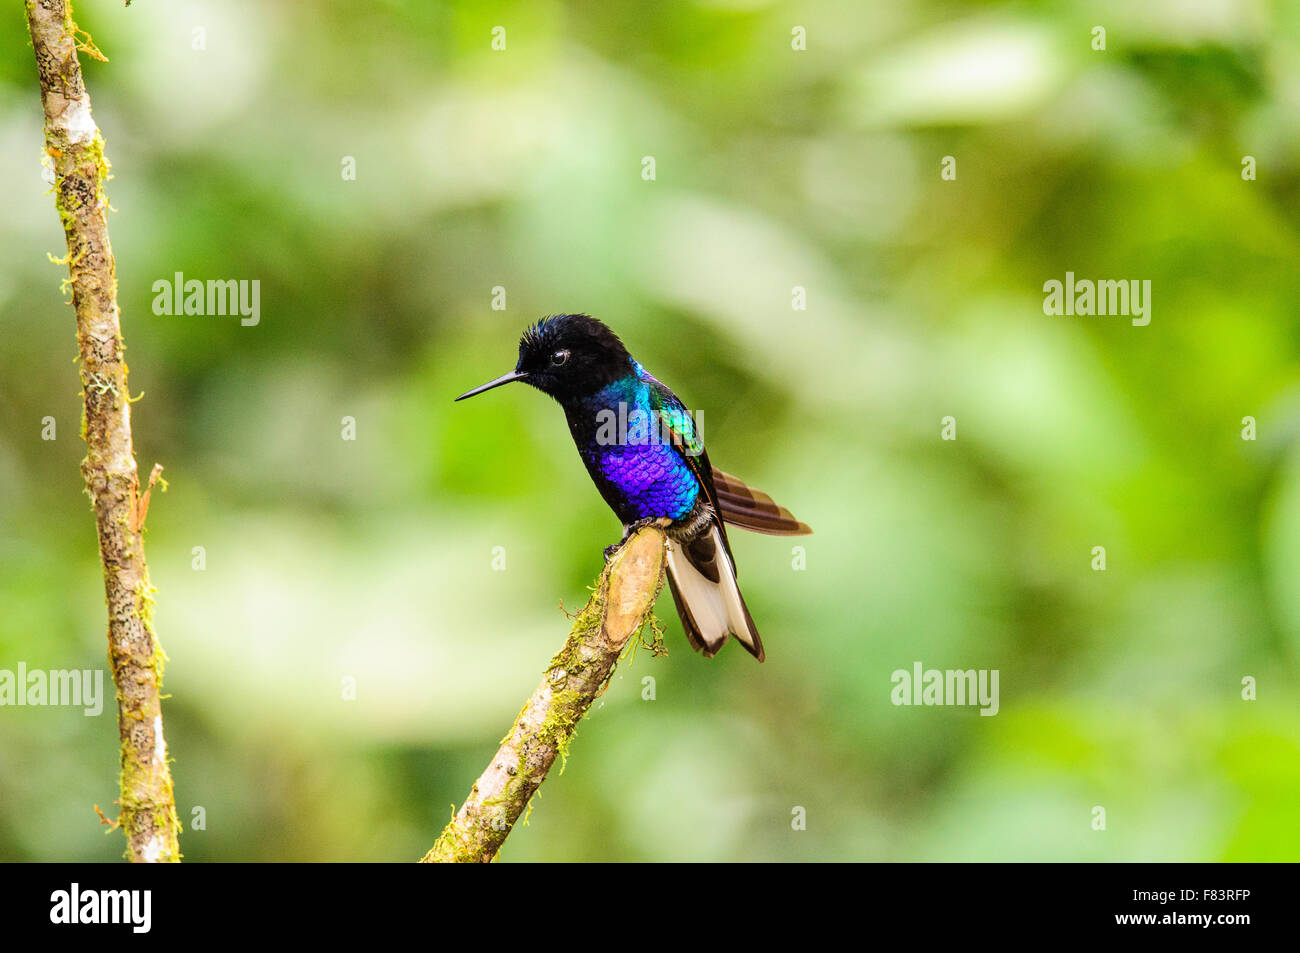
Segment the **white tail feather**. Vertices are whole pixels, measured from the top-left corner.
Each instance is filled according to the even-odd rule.
[[[756,637],[752,631],[737,583],[733,566],[724,546],[718,529],[715,524],[709,530],[716,548],[716,559],[719,579],[716,584],[699,571],[681,551],[678,545],[670,539],[667,548],[667,566],[679,593],[689,611],[710,654],[715,653],[732,634],[755,655],[761,654]]]

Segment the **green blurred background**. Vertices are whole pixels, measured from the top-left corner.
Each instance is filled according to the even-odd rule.
[[[625,662],[502,859],[1276,860],[1300,858],[1300,322],[1300,6],[1282,2],[925,2],[329,3],[81,0],[75,13],[112,62],[82,61],[114,171],[112,227],[142,469],[163,462],[171,491],[154,499],[146,539],[167,666],[166,725],[188,860],[416,860],[487,761],[567,629],[557,605],[579,606],[619,528],[588,481],[555,405],[522,386],[454,406],[451,397],[512,367],[519,330],[542,313],[587,310],[611,323],[645,365],[701,410],[713,462],[769,491],[818,531],[801,541],[733,534],[742,583],[769,650],[761,667],[734,645],[710,662],[689,651],[666,595],[669,657]],[[0,22],[0,669],[104,667],[104,606],[92,515],[82,489],[74,318],[61,296],[63,237],[42,173],[40,97],[20,4]],[[91,812],[117,797],[117,732],[112,704],[98,719],[74,709],[0,709],[0,860],[117,859],[124,846]],[[1002,711],[892,706],[890,674],[919,660],[928,667],[999,669]],[[1153,281],[1152,320],[1044,316],[1042,283],[1065,274]],[[154,316],[152,282],[185,276],[261,280],[261,319]],[[1258,701],[1242,701],[1242,677],[1258,679]],[[939,439],[944,416],[957,418],[957,441]],[[792,287],[807,288],[807,311],[791,310]],[[1243,416],[1257,418],[1258,440],[1241,439]]]

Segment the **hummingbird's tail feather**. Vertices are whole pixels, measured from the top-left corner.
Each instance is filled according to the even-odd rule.
[[[738,587],[733,566],[716,523],[711,523],[709,529],[694,541],[684,544],[670,538],[667,549],[667,573],[671,592],[688,639],[693,647],[707,657],[713,657],[730,636],[734,636],[760,663],[766,657],[761,640]]]
[[[813,533],[811,528],[794,517],[790,511],[776,503],[768,494],[749,486],[734,476],[713,468],[712,475],[717,496],[718,514],[727,524],[755,532],[771,535],[805,535]]]

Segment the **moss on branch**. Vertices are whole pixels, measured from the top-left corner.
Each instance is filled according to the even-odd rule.
[[[153,590],[149,583],[142,536],[144,512],[132,442],[130,402],[118,309],[115,264],[108,233],[104,185],[109,176],[102,135],[94,122],[77,52],[104,59],[90,39],[74,25],[67,0],[24,0],[38,72],[44,113],[45,152],[54,176],[55,205],[65,233],[67,256],[58,262],[67,265],[76,323],[83,402],[82,435],[88,450],[81,469],[95,514],[108,611],[108,655],[117,693],[121,748],[120,825],[127,835],[127,857],[134,861],[179,861],[179,823],[176,813],[161,712],[162,651],[152,626]]]
[[[623,651],[644,626],[651,623],[653,608],[664,580],[665,538],[660,529],[647,527],[636,532],[608,561],[586,606],[573,619],[567,642],[546,667],[540,685],[527,701],[493,759],[422,862],[492,862],[517,820],[529,810],[531,797],[538,790],[558,756],[563,767],[576,726],[606,686]]]

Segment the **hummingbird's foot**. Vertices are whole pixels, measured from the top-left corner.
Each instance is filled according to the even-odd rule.
[[[619,542],[604,549],[605,560],[609,561],[613,556],[639,529],[650,526],[654,526],[662,529],[671,524],[672,519],[661,517],[642,518],[627,525],[623,537]]]

